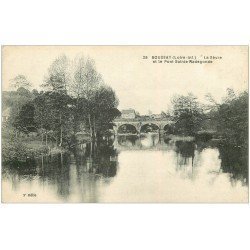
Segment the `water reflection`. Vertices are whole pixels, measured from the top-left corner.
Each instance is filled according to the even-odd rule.
[[[117,143],[120,147],[125,149],[125,148],[133,150],[135,149],[154,148],[160,141],[159,134],[157,133],[144,133],[146,134],[141,133],[141,134],[137,136],[131,135],[121,135],[116,138],[117,142]]]
[[[161,138],[157,133],[148,133],[139,135],[119,136],[113,140],[108,140],[99,144],[95,143],[81,144],[68,153],[51,156],[43,157],[34,162],[30,162],[24,166],[3,166],[3,200],[9,201],[36,202],[152,202],[208,202],[247,201],[248,194],[246,176],[247,171],[243,171],[242,164],[244,160],[239,151],[229,151],[211,142],[206,143],[189,141],[183,141],[167,138]],[[27,199],[22,195],[29,192],[34,193],[38,196]]]
[[[75,163],[77,167],[77,168],[86,173],[90,173],[104,177],[113,177],[116,175],[117,169],[117,153],[113,146],[112,146],[105,144],[101,144],[97,145],[96,143],[92,144],[88,143],[90,144],[85,144],[83,149],[81,144],[81,146],[74,149],[73,152],[74,157],[72,160],[73,163],[75,158]]]

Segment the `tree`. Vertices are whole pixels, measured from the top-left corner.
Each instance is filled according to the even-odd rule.
[[[32,102],[29,102],[21,107],[21,109],[17,116],[15,117],[13,122],[13,126],[20,131],[26,133],[30,132],[30,129],[36,125],[34,119],[34,114],[35,110],[34,106]]]
[[[118,103],[119,103],[115,93],[112,88],[109,87],[105,85],[102,85],[96,92],[90,104],[91,108],[91,116],[93,123],[93,129],[95,137],[97,133],[102,133],[108,129],[109,128],[109,124],[112,122],[115,117],[120,116],[120,112],[117,109]]]
[[[88,100],[93,97],[94,93],[103,82],[103,80],[101,74],[97,72],[94,60],[93,60],[89,58],[86,59],[82,56],[75,58],[72,64],[73,66],[73,80],[70,86],[70,94],[77,98],[78,97],[84,98]]]
[[[38,96],[39,94],[39,92],[35,89],[33,89],[32,92],[31,92],[34,97]]]
[[[82,55],[81,57],[75,59],[73,63],[73,80],[70,86],[70,92],[76,99],[76,112],[77,116],[76,118],[76,122],[80,122],[84,121],[87,116],[87,122],[90,133],[91,136],[95,136],[95,131],[93,131],[93,125],[95,117],[91,114],[95,113],[93,103],[94,103],[95,95],[98,89],[103,82],[101,75],[97,72],[94,61],[89,58],[85,59]],[[83,114],[82,116],[77,114]]]
[[[51,129],[51,120],[52,122],[51,110],[49,106],[48,105],[48,99],[46,94],[42,92],[35,97],[33,104],[35,109],[34,114],[34,120],[37,126],[37,128],[40,132],[42,136],[42,143],[44,139],[44,135],[45,133],[46,141],[46,146],[47,144],[47,137],[48,133]]]
[[[45,75],[44,83],[42,86],[46,88],[51,91],[60,91],[67,92],[68,86],[69,85],[71,76],[70,75],[70,62],[69,60],[65,55],[61,55],[53,61],[49,68],[48,67],[48,72],[46,76]]]
[[[236,99],[237,97],[233,89],[229,88],[227,88],[227,94],[223,101],[226,103],[229,103]]]
[[[40,125],[42,125],[47,135],[48,129],[54,132],[54,136],[58,142],[59,146],[62,146],[63,141],[66,136],[65,129],[68,121],[69,115],[69,109],[68,105],[71,105],[72,100],[68,94],[69,88],[70,83],[71,85],[71,63],[69,59],[65,55],[61,55],[53,61],[48,69],[48,73],[45,77],[43,87],[47,88],[49,91],[45,92],[43,97],[44,99],[44,106],[40,106],[40,112],[43,112],[44,108],[46,109],[46,115],[48,114],[49,119],[51,123],[50,123],[49,127],[47,124],[42,124],[42,121],[40,119]]]
[[[10,80],[11,86],[12,86],[17,89],[21,87],[26,88],[30,87],[31,85],[31,83],[27,80],[26,76],[20,74],[18,75],[14,78]]]
[[[220,104],[216,113],[214,119],[216,119],[218,133],[229,143],[233,145],[242,146],[243,144],[247,144],[248,132],[248,93],[244,92],[238,96],[237,96],[230,91],[222,104]]]
[[[51,91],[46,91],[48,92],[40,93],[33,101],[35,109],[34,119],[42,135],[42,142],[45,134],[45,140],[47,145],[47,137],[48,135],[56,141],[59,146],[62,146],[63,142],[67,140],[68,136],[72,130],[73,126],[71,122],[72,118],[70,107],[72,102],[72,100],[68,95],[64,93]]]
[[[227,96],[222,100],[224,101],[215,108],[217,108],[212,118],[215,121],[217,132],[221,139],[219,146],[220,157],[222,161],[221,164],[223,170],[227,172],[233,173],[234,176],[242,177],[242,176],[248,180],[248,93],[244,92],[238,95],[236,95],[232,89],[227,89]]]
[[[161,113],[161,117],[163,118],[167,118],[168,116],[163,110]]]
[[[37,97],[36,109],[39,115],[36,115],[37,123],[47,132],[46,126],[52,131],[56,131],[60,128],[60,145],[67,134],[64,129],[69,128],[69,134],[71,134],[71,130],[73,129],[75,133],[82,129],[82,125],[89,130],[91,137],[96,137],[97,133],[106,128],[110,121],[112,121],[119,112],[117,109],[118,101],[114,92],[109,86],[105,85],[101,75],[96,70],[95,62],[91,58],[76,57],[72,62],[65,56],[60,56],[50,65],[43,86],[49,89],[48,91],[38,98]],[[46,121],[51,119],[50,124],[45,126],[43,117],[46,112]],[[67,126],[70,120],[71,126]]]
[[[173,120],[175,123],[175,132],[185,135],[193,135],[200,130],[202,122],[204,116],[203,113],[203,109],[201,105],[197,100],[197,98],[192,94],[190,93],[186,96],[175,96],[172,100],[172,107],[173,105],[172,116]]]
[[[17,126],[13,125],[15,124],[18,118],[17,117],[19,114],[23,106],[31,101],[32,101],[33,97],[29,90],[28,90],[23,87],[21,87],[16,90],[18,91],[11,91],[8,96],[8,105],[10,108],[10,114],[9,123],[17,129]]]

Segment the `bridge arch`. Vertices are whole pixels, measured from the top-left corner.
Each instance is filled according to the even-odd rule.
[[[159,132],[160,130],[160,126],[154,123],[152,123],[148,122],[150,123],[145,123],[141,126],[140,131],[142,133],[155,132]]]
[[[124,123],[124,124],[118,126],[117,129],[117,133],[120,134],[137,134],[138,132],[136,126],[132,124],[128,123]]]

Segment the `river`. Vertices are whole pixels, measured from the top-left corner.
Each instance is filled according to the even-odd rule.
[[[135,136],[119,136],[115,140],[111,139],[100,145],[92,144],[83,144],[69,153],[43,157],[25,166],[16,167],[10,166],[3,166],[2,173],[2,201],[7,202],[41,202],[45,203],[102,202],[193,202],[248,202],[248,181],[246,175],[230,169],[224,153],[214,142],[195,142],[178,139],[159,138],[157,134],[144,134],[139,137]]]

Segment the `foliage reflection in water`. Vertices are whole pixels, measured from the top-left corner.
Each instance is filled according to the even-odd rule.
[[[153,202],[248,202],[247,171],[243,171],[241,167],[242,160],[239,151],[229,152],[233,160],[229,165],[227,151],[211,142],[178,141],[167,138],[159,138],[158,134],[151,133],[138,136],[119,136],[114,140],[110,140],[102,144],[83,144],[71,151],[70,153],[44,157],[25,166],[14,167],[10,166],[3,166],[3,184],[10,201],[33,202]],[[32,193],[37,196],[27,197],[26,193]],[[232,164],[237,166],[235,170]]]

